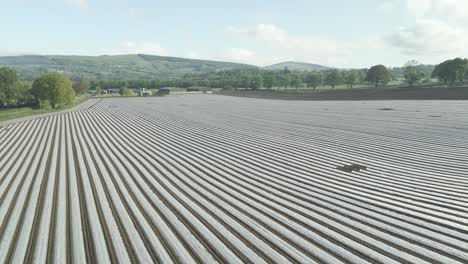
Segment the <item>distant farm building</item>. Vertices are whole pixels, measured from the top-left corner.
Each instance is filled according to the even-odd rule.
[[[160,88],[157,94],[160,95],[169,95],[171,90],[169,89],[171,88]]]
[[[120,88],[111,88],[107,89],[107,94],[119,94],[120,92]]]
[[[138,92],[138,96],[151,96],[152,94],[152,92],[147,90],[145,89],[147,88],[140,88]]]

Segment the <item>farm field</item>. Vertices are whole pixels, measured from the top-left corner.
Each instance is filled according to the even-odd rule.
[[[468,100],[468,89],[466,85],[459,87],[432,87],[422,88],[422,87],[386,89],[361,89],[357,88],[344,90],[344,89],[321,91],[303,91],[295,92],[289,91],[259,90],[255,91],[249,90],[225,90],[217,91],[217,93],[225,95],[253,98],[290,100],[337,100],[341,101],[350,100]]]
[[[191,95],[173,97],[92,99],[69,112],[29,119],[16,123],[0,123],[0,263],[200,263],[468,263],[468,101],[292,101],[257,99],[212,95]],[[366,165],[367,170],[348,173],[335,168],[350,164]]]

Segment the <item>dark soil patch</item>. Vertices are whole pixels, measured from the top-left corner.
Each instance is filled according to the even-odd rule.
[[[254,91],[248,90],[244,90],[234,91],[236,90],[221,91],[216,94],[232,96],[243,97],[269,99],[292,100],[468,100],[468,87],[436,88],[428,88],[415,87],[411,88],[399,88],[385,89],[385,88],[354,90],[340,90],[318,91],[308,91],[294,92],[258,90]]]

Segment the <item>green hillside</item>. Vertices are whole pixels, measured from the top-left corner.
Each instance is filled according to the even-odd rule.
[[[86,78],[91,79],[167,79],[180,77],[186,74],[200,74],[225,70],[257,68],[254,66],[236,63],[202,60],[197,60],[181,58],[139,54],[135,55],[95,56],[40,56],[36,55],[18,56],[0,57],[0,67],[6,66],[16,69],[22,78],[27,80],[31,80],[49,72],[62,72],[74,79]]]
[[[317,71],[331,69],[331,67],[315,64],[299,62],[283,62],[281,63],[280,63],[264,67],[264,69],[271,70],[281,70],[285,68],[286,66],[289,70],[298,71]]]

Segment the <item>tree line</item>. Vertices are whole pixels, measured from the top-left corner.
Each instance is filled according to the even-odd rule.
[[[432,74],[432,78],[437,78],[446,84],[454,85],[453,84],[458,81],[461,82],[468,80],[468,59],[455,58],[457,59],[444,61],[444,62],[436,66]]]
[[[195,86],[212,88],[233,89],[258,89],[262,88],[269,89],[278,88],[301,89],[308,88],[314,90],[321,86],[327,86],[333,89],[337,86],[342,85],[352,88],[356,85],[371,85],[375,87],[388,84],[391,80],[397,80],[411,86],[420,83],[427,83],[432,82],[431,78],[436,78],[441,82],[453,85],[457,81],[461,81],[468,77],[467,70],[467,60],[455,59],[443,62],[435,67],[421,65],[416,61],[410,61],[400,68],[388,68],[383,65],[376,65],[366,69],[357,69],[345,70],[333,69],[318,71],[292,71],[287,68],[280,70],[248,69],[238,69],[200,74],[187,74],[181,78],[171,79],[161,79],[155,78],[150,80],[146,79],[132,80],[96,80],[86,81],[88,86],[100,93],[108,89],[125,87],[136,89],[140,88],[155,89],[166,87],[174,87],[187,88]]]
[[[333,89],[337,86],[342,85],[352,88],[356,85],[372,85],[376,86],[388,84],[391,80],[403,79],[410,85],[420,82],[430,82],[432,69],[429,66],[419,65],[414,61],[410,61],[402,68],[388,68],[383,65],[376,65],[368,69],[359,69],[345,70],[333,69],[318,71],[292,71],[287,68],[280,70],[248,69],[238,69],[200,74],[187,74],[181,78],[173,79],[129,80],[95,80],[90,82],[90,87],[99,91],[119,87],[158,89],[164,87],[175,87],[186,88],[194,86],[227,89],[257,89],[262,88],[271,89],[276,87],[294,89],[298,90],[303,88],[316,89],[320,86],[327,86]]]
[[[332,69],[321,71],[292,71],[287,68],[281,70],[245,69],[238,69],[226,71],[222,71],[196,75],[188,74],[181,78],[161,80],[157,79],[149,80],[107,80],[91,81],[90,86],[98,91],[114,88],[126,87],[133,88],[138,88],[142,87],[150,89],[156,89],[164,87],[175,87],[186,88],[194,86],[229,89],[240,89],[238,88],[257,89],[262,88],[271,89],[275,87],[299,89],[304,88],[308,88],[315,89],[320,86],[328,86],[333,89],[339,85],[346,85],[350,88],[357,84],[385,85],[394,78],[390,70],[383,65],[377,65],[367,69],[344,70]]]
[[[80,81],[73,84],[71,80],[63,74],[57,73],[51,73],[43,75],[32,82],[28,81],[21,81],[17,72],[13,69],[5,67],[1,67],[0,70],[0,107],[10,107],[33,106],[48,108],[58,108],[65,105],[73,103],[77,94],[81,94],[89,89],[89,81]]]

